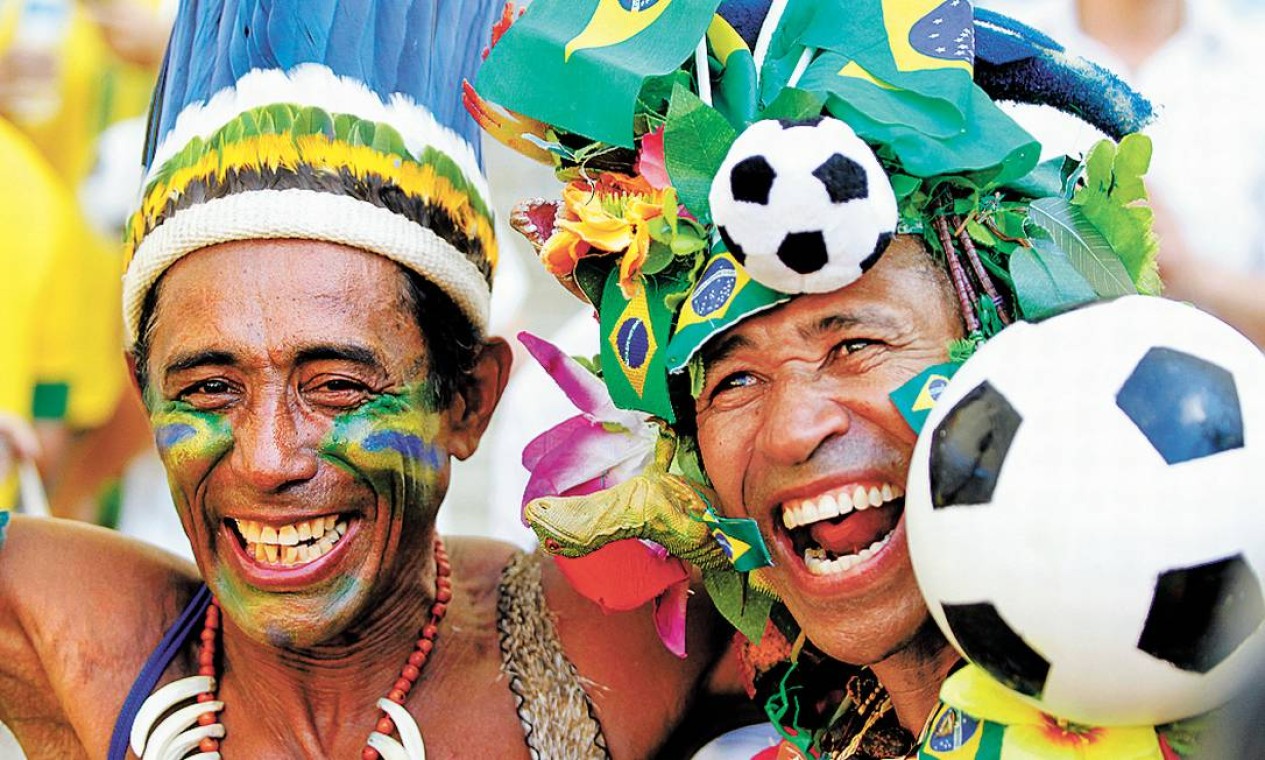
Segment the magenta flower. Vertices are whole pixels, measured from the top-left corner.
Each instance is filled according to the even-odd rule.
[[[531,473],[522,504],[546,496],[580,496],[607,489],[634,477],[652,463],[660,429],[645,414],[616,408],[603,382],[554,345],[525,331],[517,338],[581,412],[536,437],[524,449],[522,463]],[[654,599],[656,627],[665,646],[680,658],[685,656],[685,606],[691,574],[684,563],[653,542],[630,539],[613,542],[581,558],[553,558],[576,591],[608,611],[632,610]]]

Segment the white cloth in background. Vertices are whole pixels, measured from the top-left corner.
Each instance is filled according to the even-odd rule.
[[[488,535],[532,550],[536,544],[535,534],[521,523],[521,500],[530,475],[522,465],[522,451],[531,440],[555,425],[579,413],[544,370],[529,356],[517,370],[495,417],[488,438],[492,459],[499,464],[490,472]],[[590,309],[576,303],[574,315],[554,334],[542,336],[554,343],[569,355],[592,356],[599,346],[599,329]]]
[[[1013,1],[994,0],[980,5],[1005,13],[1050,35],[1070,51],[1110,68],[1159,106],[1159,118],[1145,131],[1154,141],[1154,155],[1147,182],[1169,212],[1177,217],[1178,226],[1192,253],[1239,271],[1265,272],[1265,85],[1265,58],[1252,48],[1259,47],[1258,34],[1265,29],[1259,18],[1231,12],[1220,0],[1187,0],[1184,26],[1135,72],[1128,72],[1121,60],[1102,44],[1080,32],[1073,0]],[[1080,155],[1102,136],[1095,129],[1046,107],[1014,106],[1015,118],[1043,144],[1043,157],[1065,153]]]

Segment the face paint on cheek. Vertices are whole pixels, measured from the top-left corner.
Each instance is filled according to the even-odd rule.
[[[231,425],[224,415],[197,409],[184,401],[161,401],[149,405],[151,425],[154,431],[156,447],[167,471],[177,508],[187,509],[189,505],[187,495],[193,492],[215,463],[232,449],[233,435]]]
[[[437,441],[440,430],[441,415],[430,384],[409,385],[397,393],[385,393],[356,409],[338,416],[319,449],[321,455],[368,483],[380,499],[389,500],[393,520],[400,520],[406,511],[424,509],[432,513],[437,506],[442,478],[449,454]]]

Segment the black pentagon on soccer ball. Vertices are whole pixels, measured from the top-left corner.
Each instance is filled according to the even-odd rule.
[[[964,396],[951,410],[934,431],[930,452],[929,464],[933,509],[958,506],[990,503],[1005,460],[1022,419],[1012,405],[986,380]]]
[[[1044,690],[1050,667],[1049,662],[1025,642],[1003,619],[991,603],[944,604],[943,609],[948,625],[966,657],[1012,690],[1038,699]]]
[[[1207,673],[1227,658],[1255,631],[1265,618],[1265,603],[1257,576],[1240,553],[1228,558],[1191,567],[1170,570],[1159,575],[1150,609],[1138,643],[1138,649],[1187,671]]]
[[[875,246],[873,252],[860,263],[860,269],[863,273],[866,272],[876,264],[891,242],[893,238],[893,233],[889,232],[883,232],[877,237]]]
[[[717,225],[717,231],[728,250],[739,264],[745,264],[746,256],[745,252],[741,246],[729,235],[727,229],[722,225]]]
[[[868,183],[865,169],[853,159],[836,152],[811,172],[825,187],[832,203],[838,204],[854,200],[863,199],[868,196]]]
[[[1115,401],[1169,465],[1209,456],[1244,446],[1244,431],[1240,404],[1233,375],[1225,369],[1193,355],[1169,348],[1156,347],[1149,350],[1136,367],[1117,395]]]
[[[762,205],[767,205],[771,189],[777,173],[763,156],[756,155],[745,158],[733,166],[730,173],[731,196],[737,201],[756,203]]]
[[[794,272],[803,275],[814,273],[824,267],[829,257],[823,234],[818,230],[813,231],[789,233],[785,236],[776,253],[779,260]]]

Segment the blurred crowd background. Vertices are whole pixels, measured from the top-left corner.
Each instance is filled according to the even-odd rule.
[[[112,526],[188,556],[140,404],[122,359],[119,296],[121,232],[139,189],[145,110],[176,7],[176,0],[0,0],[0,255],[6,263],[0,281],[0,413],[28,421],[37,439],[26,445],[36,467],[20,479],[13,452],[0,453],[0,506],[41,507],[37,477],[53,514]],[[1202,305],[1265,346],[1265,67],[1258,48],[1265,23],[1265,0],[979,0],[978,5],[1005,12],[1052,35],[1070,49],[1112,67],[1160,106],[1160,117],[1149,131],[1156,145],[1150,180],[1162,243],[1161,263],[1170,296]],[[440,524],[444,532],[486,534],[530,546],[533,539],[517,518],[525,476],[519,452],[534,435],[576,412],[520,349],[509,391],[487,440],[476,456],[458,466]],[[550,171],[489,142],[483,152],[501,226],[501,262],[495,287],[493,332],[511,338],[523,329],[542,335],[578,354],[596,351],[596,326],[585,310],[534,263],[531,248],[503,225],[514,202],[559,191]],[[1087,127],[1037,108],[1017,108],[1021,121],[1054,153],[1082,154],[1098,137]]]

